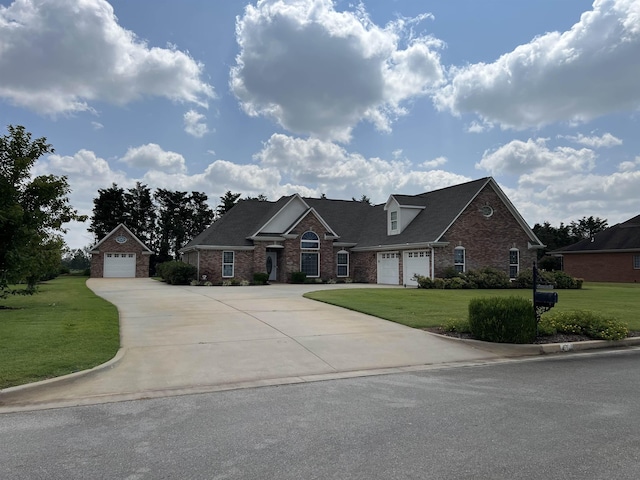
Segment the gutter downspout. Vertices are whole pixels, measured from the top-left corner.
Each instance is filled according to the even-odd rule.
[[[433,246],[431,246],[431,277],[432,281],[434,279],[435,267],[434,268],[435,260],[435,250]]]
[[[198,248],[197,253],[197,278],[199,281],[200,277],[200,251]]]

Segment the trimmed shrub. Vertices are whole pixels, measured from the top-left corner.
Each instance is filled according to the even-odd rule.
[[[536,322],[533,307],[530,301],[519,297],[491,297],[489,298],[476,298],[471,300],[469,304],[469,324],[471,332],[475,338],[486,341],[502,343],[531,343],[536,337]]]
[[[253,274],[253,283],[257,285],[266,285],[268,282],[269,278],[269,274],[265,272],[257,272]]]
[[[481,269],[467,272],[466,278],[470,285],[470,288],[487,289],[504,289],[510,287],[510,280],[506,272],[490,267],[486,267]]]
[[[578,289],[582,287],[582,282],[579,282],[574,278],[562,271],[553,272],[556,288],[561,289]]]
[[[291,283],[298,284],[300,284],[305,283],[306,279],[306,274],[303,272],[292,272],[291,277]]]
[[[530,289],[533,288],[533,269],[522,269],[519,273],[512,286],[516,288],[526,288]],[[538,270],[538,284],[548,285],[552,285],[556,287],[555,277],[553,272],[549,272],[542,270]]]
[[[167,283],[173,285],[189,285],[193,279],[195,280],[197,269],[194,265],[178,261],[170,261],[157,265],[156,270],[159,276]]]
[[[441,277],[445,279],[449,279],[454,278],[459,276],[459,272],[452,266],[450,266],[445,268],[442,272]]]
[[[596,312],[581,310],[548,313],[542,316],[539,325],[540,334],[551,335],[558,333],[575,334],[588,336],[589,338],[607,340],[619,340],[625,338],[628,334],[628,329],[626,325],[614,318],[605,316]]]
[[[416,281],[418,284],[418,288],[429,289],[434,288],[432,279],[429,277],[416,274],[415,274],[412,279]]]

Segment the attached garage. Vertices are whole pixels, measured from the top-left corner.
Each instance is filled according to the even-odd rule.
[[[384,284],[399,285],[399,262],[400,254],[397,252],[386,252],[377,254],[377,284]]]
[[[135,278],[136,274],[136,253],[123,252],[125,253],[105,253],[104,258],[104,262],[103,277],[108,278]]]
[[[416,275],[431,277],[430,270],[430,252],[427,250],[418,250],[416,251],[407,251],[403,252],[403,284],[406,286],[418,286],[417,281],[412,279]]]
[[[124,225],[120,224],[93,247],[91,251],[91,278],[130,278],[149,277],[150,256],[154,253],[145,245]]]

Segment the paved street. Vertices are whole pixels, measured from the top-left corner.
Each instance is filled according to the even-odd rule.
[[[0,415],[0,462],[3,478],[10,479],[244,479],[579,479],[637,479],[640,454],[640,349],[519,360],[503,363],[280,386]]]

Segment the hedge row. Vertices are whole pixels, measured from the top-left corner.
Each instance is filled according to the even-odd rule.
[[[486,289],[533,288],[533,273],[531,269],[521,271],[516,279],[512,281],[505,272],[491,267],[487,267],[479,270],[472,270],[465,273],[455,273],[445,272],[444,278],[431,278],[418,275],[414,276],[419,288],[432,289]],[[538,284],[552,285],[555,289],[582,289],[583,280],[574,278],[561,271],[550,272],[539,271]]]
[[[189,285],[192,280],[194,280],[197,274],[197,270],[195,266],[190,264],[178,261],[170,261],[161,263],[156,266],[156,273],[167,283],[173,285]]]

